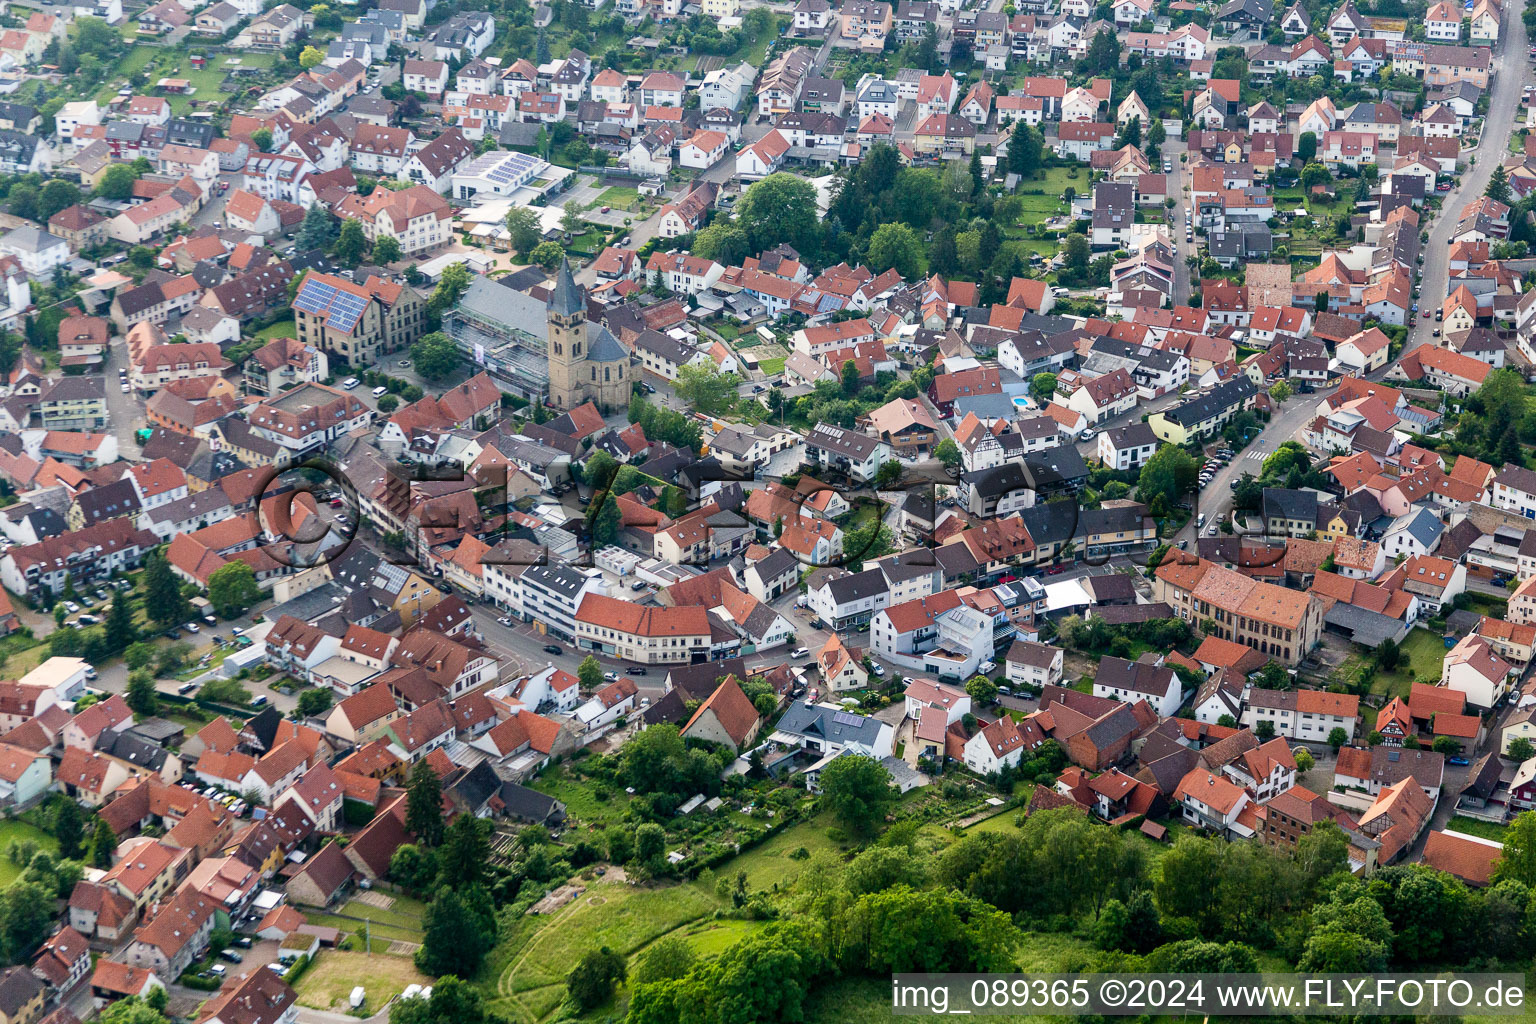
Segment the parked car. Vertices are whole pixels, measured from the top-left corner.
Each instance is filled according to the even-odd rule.
[[[798,659],[806,657],[809,653],[807,647],[802,646],[791,651],[789,656],[793,659]]]
[[[553,655],[560,655],[564,653],[563,648],[555,644],[543,645],[542,650],[546,653]]]
[[[636,676],[644,676],[648,674],[647,667],[635,665],[637,666],[627,666],[626,671],[629,675]]]
[[[253,708],[261,708],[266,706],[269,702],[268,696],[264,695],[258,695],[251,701],[250,706]]]
[[[373,397],[378,398],[382,397],[388,391],[387,387],[380,386],[373,389],[372,393]]]
[[[615,682],[620,678],[617,672],[610,671],[602,673],[604,680],[611,682]]]
[[[199,684],[192,682],[187,682],[179,686],[177,690],[178,694],[185,696],[197,688]]]
[[[343,382],[342,387],[347,390],[351,390],[354,389],[360,385],[360,380],[356,377],[349,377]]]
[[[190,633],[197,633],[201,630],[196,622],[188,622],[183,625],[183,629]]]
[[[65,604],[66,609],[71,615],[81,611],[81,606],[73,601],[66,601]]]

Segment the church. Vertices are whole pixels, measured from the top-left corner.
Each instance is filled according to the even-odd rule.
[[[633,376],[629,351],[603,325],[587,322],[586,290],[575,282],[568,259],[563,259],[547,307],[547,347],[549,378],[547,407],[565,412],[592,400],[603,412],[626,408],[630,401]]]

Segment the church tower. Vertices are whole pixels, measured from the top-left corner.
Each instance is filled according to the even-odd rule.
[[[548,407],[562,411],[569,410],[583,403],[588,398],[583,375],[586,360],[587,326],[585,290],[575,283],[568,259],[563,259],[547,307],[547,348],[549,372]]]

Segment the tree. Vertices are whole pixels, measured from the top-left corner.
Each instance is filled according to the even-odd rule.
[[[473,975],[495,940],[494,909],[488,894],[478,887],[443,887],[423,914],[423,944],[415,956],[416,967],[424,973],[435,975],[450,974],[467,977]]]
[[[1057,386],[1057,375],[1049,372],[1043,372],[1035,375],[1031,381],[1031,393],[1042,405],[1051,401]]]
[[[61,858],[73,860],[79,858],[83,850],[84,830],[84,820],[79,806],[74,799],[66,796],[57,802],[57,807],[53,815],[52,832],[58,843],[58,853]]]
[[[367,252],[368,244],[360,222],[352,219],[343,220],[334,248],[333,254],[337,261],[348,267],[356,267]]]
[[[1315,760],[1312,754],[1304,748],[1300,748],[1295,751],[1293,756],[1299,771],[1304,773],[1309,771],[1315,766]]]
[[[921,276],[923,268],[923,242],[911,227],[897,222],[888,222],[881,225],[871,236],[865,261],[876,274],[893,268],[904,278],[909,280]]]
[[[471,281],[470,272],[463,263],[454,263],[445,268],[435,289],[428,302],[429,311],[435,314],[439,314],[456,304],[464,292],[469,288]]]
[[[879,467],[874,483],[877,490],[887,490],[893,487],[900,481],[903,474],[903,467],[898,459],[889,459]]]
[[[125,651],[136,641],[138,630],[134,621],[132,610],[126,597],[119,593],[113,599],[107,611],[104,624],[104,634],[107,647],[112,652]]]
[[[1016,120],[1009,136],[1007,158],[1009,171],[1023,178],[1030,178],[1039,170],[1044,142],[1043,136],[1038,128]]]
[[[1304,132],[1298,137],[1295,149],[1295,155],[1305,166],[1311,162],[1317,151],[1318,139],[1313,131]]]
[[[648,822],[639,826],[635,831],[635,846],[634,859],[640,864],[652,870],[659,869],[664,859],[666,838],[662,826]]]
[[[1185,494],[1193,490],[1198,482],[1199,465],[1193,457],[1182,448],[1174,445],[1164,445],[1156,451],[1143,466],[1138,479],[1138,500],[1150,505],[1154,500],[1161,498],[1165,508],[1172,509]]]
[[[998,688],[992,680],[983,675],[978,674],[966,683],[965,691],[977,705],[987,705],[996,701],[998,694]]]
[[[731,220],[720,218],[696,233],[691,251],[694,255],[726,265],[739,265],[744,257],[751,255],[750,245],[746,233]]]
[[[445,334],[439,331],[424,335],[411,345],[410,351],[413,364],[422,378],[431,381],[437,381],[450,377],[460,364],[461,354],[457,344]]]
[[[322,714],[332,706],[333,698],[330,690],[317,688],[303,691],[297,701],[297,710],[301,718],[311,718]]]
[[[659,938],[643,949],[637,956],[632,981],[637,985],[684,978],[698,962],[698,955],[690,944],[679,935],[669,934]]]
[[[378,398],[377,405],[378,410],[386,415],[396,410],[400,404],[400,400],[396,395],[386,394]]]
[[[1261,720],[1254,726],[1254,731],[1257,738],[1263,741],[1267,741],[1275,736],[1275,731],[1274,722],[1267,720]]]
[[[563,205],[561,223],[562,231],[568,235],[575,235],[580,234],[582,229],[581,210],[574,201],[570,201]]]
[[[53,179],[44,184],[39,193],[39,219],[45,221],[57,213],[80,202],[81,196],[80,189],[73,183],[60,179]]]
[[[609,862],[618,865],[627,864],[634,856],[634,836],[627,827],[615,825],[607,829],[604,835],[604,844]]]
[[[852,358],[845,360],[840,370],[840,383],[843,395],[851,398],[857,394],[860,384],[860,375],[858,367]]]
[[[162,1005],[157,1008],[148,998],[142,999],[135,995],[114,1002],[105,1007],[97,1018],[98,1024],[169,1024]],[[157,986],[151,993],[151,998],[157,995],[164,997],[165,988]]]
[[[860,833],[869,833],[884,817],[885,809],[892,796],[889,771],[872,757],[846,755],[836,759],[823,769],[820,782],[822,802],[849,828]]]
[[[586,953],[567,975],[567,992],[582,1011],[589,1011],[608,1001],[612,997],[615,985],[626,977],[626,959],[605,946]]]
[[[591,544],[594,550],[616,543],[622,521],[615,496],[610,492],[604,498],[596,512],[592,517],[589,532]]]
[[[109,869],[114,862],[117,838],[109,824],[105,820],[98,819],[92,836],[89,854],[90,863],[95,867],[102,869]]]
[[[1512,205],[1512,193],[1507,174],[1502,164],[1495,163],[1489,182],[1485,190],[1485,196],[1506,205]]]
[[[541,235],[541,223],[539,217],[530,207],[514,207],[508,213],[505,222],[509,234],[512,248],[517,252],[528,253],[539,243]]]
[[[1400,650],[1396,642],[1387,637],[1378,647],[1375,658],[1376,664],[1381,671],[1390,672],[1396,668],[1400,660]]]
[[[587,655],[578,667],[578,680],[581,687],[587,691],[595,690],[603,686],[603,668],[594,655]]]
[[[540,243],[533,248],[530,254],[530,261],[548,271],[553,271],[565,256],[565,250],[558,242],[548,241]]]
[[[933,457],[950,469],[954,469],[962,464],[962,455],[958,447],[952,439],[946,438],[939,442],[933,452]]]
[[[1462,744],[1454,738],[1449,736],[1436,737],[1432,745],[1432,751],[1447,756],[1454,756],[1461,752]]]
[[[208,600],[220,616],[227,619],[239,616],[264,597],[251,567],[242,561],[232,561],[216,569],[208,578]]]
[[[1505,756],[1518,762],[1523,763],[1536,756],[1536,745],[1529,739],[1523,736],[1514,738],[1510,743]]]
[[[733,373],[722,373],[716,363],[712,361],[700,365],[690,364],[679,368],[673,384],[673,391],[695,410],[708,415],[717,415],[729,411],[736,401],[738,388],[741,382],[740,377]]]
[[[1300,179],[1303,188],[1309,190],[1317,186],[1325,186],[1333,181],[1332,176],[1327,167],[1316,163],[1307,163],[1303,168]]]
[[[1107,74],[1119,70],[1121,45],[1116,34],[1112,32],[1097,32],[1092,39],[1086,60],[1091,72],[1102,74]]]
[[[1080,275],[1088,273],[1091,256],[1091,246],[1085,235],[1074,233],[1069,235],[1063,248],[1065,263],[1064,269]]]
[[[810,182],[793,174],[779,172],[768,176],[750,185],[737,203],[737,222],[746,233],[753,251],[758,252],[786,242],[804,254],[815,249],[820,227],[816,189]]]
[[[325,58],[325,52],[313,46],[305,46],[299,57],[300,66],[305,70],[309,70],[324,62]]]
[[[29,955],[51,933],[54,908],[54,894],[35,881],[23,880],[14,883],[0,893],[0,952],[9,963],[15,963]]]
[[[177,624],[186,621],[190,616],[190,606],[182,594],[179,582],[173,573],[162,551],[156,551],[149,556],[141,583],[144,589],[143,605],[151,619],[163,625]]]
[[[297,241],[300,249],[305,251],[329,248],[335,236],[336,228],[335,223],[323,205],[315,204],[306,210]]]
[[[124,698],[130,709],[142,716],[152,716],[158,711],[159,700],[152,676],[148,669],[140,669],[130,672]]]
[[[139,177],[129,164],[113,164],[104,171],[95,188],[95,193],[98,197],[114,200],[126,200],[132,193],[133,184]]]
[[[1536,886],[1536,812],[1525,811],[1515,816],[1502,838],[1504,848],[1500,859],[1496,866],[1493,878],[1494,882],[1515,881],[1528,886]]]
[[[406,828],[422,846],[435,847],[441,843],[444,832],[441,803],[441,784],[436,772],[423,760],[415,764],[410,777],[407,796]]]
[[[1282,404],[1293,396],[1294,392],[1288,382],[1282,380],[1275,383],[1269,390],[1270,397],[1278,404]]]
[[[271,152],[272,146],[274,141],[273,134],[268,128],[260,128],[251,133],[251,143],[257,148],[259,152],[266,153]]]
[[[445,886],[458,886],[473,885],[481,880],[490,861],[489,822],[470,814],[459,814],[445,831],[443,843],[438,853],[440,883]]]
[[[376,263],[382,265],[393,263],[399,261],[403,255],[399,242],[392,236],[385,235],[378,237],[374,244],[371,258]]]

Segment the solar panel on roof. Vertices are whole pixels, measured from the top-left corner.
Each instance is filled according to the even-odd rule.
[[[863,717],[849,712],[843,712],[839,711],[834,713],[834,723],[842,725],[861,726],[863,722]]]

